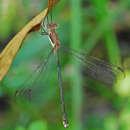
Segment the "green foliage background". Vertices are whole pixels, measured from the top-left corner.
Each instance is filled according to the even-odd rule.
[[[62,70],[65,99],[67,114],[70,123],[69,130],[129,130],[130,114],[130,107],[129,103],[130,99],[130,84],[129,80],[130,76],[129,68],[130,58],[130,52],[129,54],[130,45],[126,47],[130,41],[129,39],[125,44],[126,39],[124,37],[121,39],[118,34],[122,32],[130,32],[130,4],[129,0],[67,0],[61,0],[53,9],[53,20],[60,25],[57,31],[61,43],[77,50],[82,50],[87,53],[108,61],[115,65],[124,66],[126,75],[124,80],[120,80],[115,84],[111,88],[103,84],[85,77],[81,72],[81,68],[79,62],[73,60],[73,56],[62,54],[60,59]],[[14,98],[15,91],[25,84],[29,87],[31,83],[26,84],[24,81],[31,78],[30,74],[34,76],[38,76],[33,72],[34,66],[38,65],[42,57],[46,58],[49,48],[49,41],[47,36],[41,36],[39,31],[31,34],[24,40],[24,44],[16,57],[8,74],[0,84],[0,97],[1,95],[0,104],[0,130],[60,130],[64,129],[61,120],[61,108],[60,99],[57,76],[57,72],[54,55],[51,57],[44,73],[40,75],[36,83],[32,86],[33,88],[32,96],[29,102],[20,98]],[[4,45],[8,43],[11,38],[34,16],[47,7],[47,0],[0,0],[0,46],[2,49]]]

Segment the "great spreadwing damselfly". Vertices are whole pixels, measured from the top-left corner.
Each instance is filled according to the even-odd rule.
[[[50,16],[51,17],[47,16],[47,23],[46,25],[44,21],[41,25],[41,34],[47,36],[49,39],[52,46],[52,48],[48,54],[48,55],[44,60],[41,60],[41,62],[37,67],[34,74],[36,73],[40,73],[44,71],[47,65],[49,59],[54,52],[54,54],[56,58],[56,60],[58,76],[59,85],[61,100],[63,117],[62,118],[64,127],[67,128],[69,124],[67,118],[64,99],[63,87],[63,83],[59,58],[59,51],[65,52],[68,56],[70,54],[72,55],[85,66],[86,71],[87,75],[108,85],[112,85],[113,82],[117,80],[116,79],[119,74],[124,75],[124,71],[121,67],[114,65],[113,65],[95,57],[89,55],[83,52],[78,51],[60,44],[60,42],[57,32],[56,34],[56,29],[57,29],[59,25],[55,23],[53,23],[52,15],[52,11],[51,9]],[[17,96],[20,95],[24,95],[30,93],[31,93],[32,89],[33,88],[24,86],[25,81],[20,89],[16,91],[15,95]],[[48,8],[49,12],[50,10],[56,1],[54,0],[49,0]],[[38,75],[33,81],[33,85],[38,78]],[[31,79],[31,76],[30,77]]]

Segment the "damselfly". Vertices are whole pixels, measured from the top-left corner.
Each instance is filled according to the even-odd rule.
[[[65,106],[63,90],[63,84],[59,60],[59,50],[63,50],[65,52],[69,54],[71,54],[75,57],[85,65],[87,70],[87,75],[91,77],[104,83],[109,84],[109,81],[114,82],[112,81],[116,80],[116,77],[119,73],[124,74],[124,73],[123,69],[117,66],[107,63],[106,62],[95,57],[89,56],[86,53],[80,52],[77,51],[67,47],[60,44],[60,41],[57,34],[55,30],[60,25],[52,23],[52,14],[50,14],[50,18],[51,20],[49,22],[49,16],[47,16],[47,23],[45,26],[44,21],[41,25],[42,35],[47,35],[49,39],[52,46],[52,48],[44,62],[42,61],[38,67],[37,67],[35,72],[41,73],[45,68],[52,53],[54,52],[56,57],[56,61],[57,67],[59,84],[61,100],[62,104],[63,119],[63,124],[65,128],[67,128],[69,124],[67,119]],[[18,90],[17,90],[15,95],[23,94],[21,95],[23,95],[31,92],[31,88],[28,89],[28,91],[26,91],[26,88],[22,88],[22,87]],[[50,10],[56,1],[54,0],[49,0],[48,8],[49,12]],[[35,80],[37,80],[36,78]]]

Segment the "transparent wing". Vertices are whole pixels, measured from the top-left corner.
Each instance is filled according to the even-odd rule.
[[[84,67],[83,66],[84,70],[83,68],[83,74],[88,76],[105,84],[111,86],[116,80],[119,74],[123,77],[125,76],[124,70],[120,67],[106,62],[102,60],[92,56],[90,56],[86,53],[77,51],[62,45],[61,48],[64,51],[68,54],[71,54],[81,62],[82,62]]]
[[[16,91],[15,96],[19,96],[18,95],[25,97],[30,98],[32,90],[32,87],[35,86],[36,86],[36,84],[40,78],[41,73],[45,70],[47,64],[49,59],[50,59],[50,57],[52,54],[54,49],[52,48],[50,52],[49,52],[47,56],[44,60],[44,62],[42,59],[40,63],[36,68],[32,74],[24,81],[20,88]],[[31,83],[31,87],[30,85]]]

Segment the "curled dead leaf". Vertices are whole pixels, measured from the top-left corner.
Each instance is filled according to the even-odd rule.
[[[2,80],[4,76],[5,76],[9,69],[12,63],[14,58],[22,45],[24,40],[30,32],[39,30],[40,29],[40,25],[43,20],[44,22],[44,20],[48,13],[48,9],[46,9],[43,11],[31,20],[21,31],[16,34],[12,40],[11,40],[0,54],[0,80]]]
[[[54,5],[60,1],[61,0],[49,0],[48,5],[48,12],[51,10]]]

